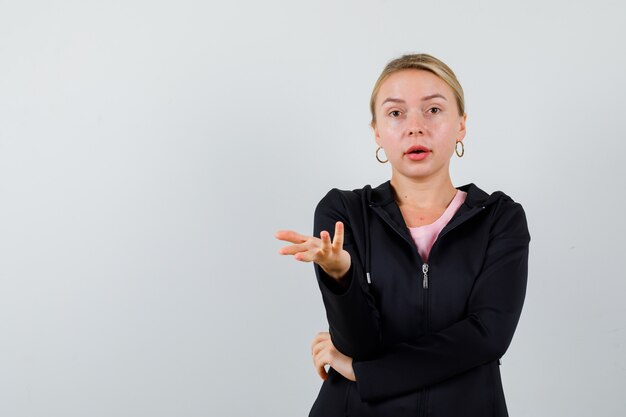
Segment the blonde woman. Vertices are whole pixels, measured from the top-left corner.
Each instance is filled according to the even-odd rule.
[[[385,68],[374,86],[370,103],[377,161],[391,164],[391,179],[378,186],[346,191],[332,188],[315,209],[313,237],[288,230],[276,232],[276,238],[290,243],[279,251],[303,262],[313,262],[329,323],[329,332],[320,332],[311,343],[314,365],[324,381],[309,415],[314,417],[357,416],[499,417],[508,415],[500,375],[500,359],[511,342],[525,298],[530,237],[523,207],[499,190],[489,194],[472,183],[455,187],[451,180],[449,167],[452,156],[463,157],[466,120],[463,90],[452,70],[443,62],[428,54],[411,54],[392,60]]]

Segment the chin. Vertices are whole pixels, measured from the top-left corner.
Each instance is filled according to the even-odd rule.
[[[447,170],[447,167],[440,167],[440,169],[435,169],[431,166],[415,166],[410,169],[395,170],[395,174],[411,179],[426,179],[430,177],[434,176],[442,170]],[[449,170],[448,173],[449,176]]]

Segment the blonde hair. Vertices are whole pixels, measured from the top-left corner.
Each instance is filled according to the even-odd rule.
[[[407,54],[393,60],[388,63],[380,75],[375,84],[370,99],[370,108],[372,117],[371,124],[372,128],[376,124],[375,107],[375,101],[382,83],[391,75],[402,70],[410,69],[423,70],[430,72],[437,76],[450,86],[454,93],[460,117],[464,115],[465,111],[464,93],[462,87],[453,71],[442,61],[428,54]]]

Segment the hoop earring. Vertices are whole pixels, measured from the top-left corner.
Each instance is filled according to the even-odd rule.
[[[464,145],[462,141],[457,141],[455,145],[455,153],[456,153],[458,157],[463,157],[464,153]],[[461,152],[459,153],[457,146],[460,142],[461,146]]]
[[[387,163],[389,159],[381,160],[379,156],[379,151],[384,148],[379,146],[376,151],[375,156],[376,154],[376,159],[382,164]]]

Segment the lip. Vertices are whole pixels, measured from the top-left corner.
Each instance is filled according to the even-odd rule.
[[[409,159],[418,161],[423,159],[427,157],[430,153],[429,149],[423,146],[419,145],[411,146],[411,147],[405,151],[404,155],[408,157]],[[423,152],[417,153],[411,153],[418,150]]]

